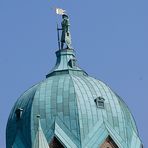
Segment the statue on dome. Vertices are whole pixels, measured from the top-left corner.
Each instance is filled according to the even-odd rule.
[[[70,49],[72,48],[71,45],[71,36],[69,27],[70,27],[69,17],[68,16],[65,12],[66,11],[60,8],[56,8],[56,12],[58,15],[62,15],[62,19],[63,19],[61,23],[62,28],[59,28],[57,23],[58,42],[59,50],[62,49],[64,49],[64,44],[66,45],[66,49]],[[62,32],[61,34],[61,38],[60,40],[59,34],[59,30],[63,31]]]
[[[63,20],[61,24],[62,28],[61,43],[61,48],[62,50],[64,46],[64,42],[69,50],[71,47],[71,36],[69,27],[70,25],[69,18],[67,14],[63,14],[62,17]]]

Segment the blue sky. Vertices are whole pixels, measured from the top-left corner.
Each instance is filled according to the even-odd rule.
[[[5,132],[6,124],[10,111],[18,97],[31,86],[43,80],[50,69],[54,66],[56,58],[54,53],[57,49],[56,21],[60,21],[60,18],[57,18],[52,8],[59,7],[66,9],[70,16],[73,47],[75,48],[78,62],[80,66],[90,75],[105,82],[116,92],[121,96],[128,105],[136,121],[140,136],[143,142],[144,147],[148,147],[147,137],[147,131],[148,119],[146,114],[148,111],[147,107],[148,78],[148,8],[147,10],[148,1],[144,0],[93,0],[82,1],[74,0],[49,0],[51,1],[27,0],[23,1],[17,0],[0,0],[0,87],[1,91],[0,96],[1,101],[0,106],[0,147],[5,148]]]

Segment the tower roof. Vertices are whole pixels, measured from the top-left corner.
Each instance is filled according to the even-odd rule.
[[[103,143],[103,140],[107,138],[107,136],[111,136],[114,141],[116,142],[119,147],[132,147],[133,140],[137,142],[137,148],[140,148],[141,143],[139,139],[137,130],[135,122],[127,106],[119,96],[115,93],[105,84],[101,81],[95,79],[86,74],[83,70],[78,67],[76,63],[70,67],[68,62],[72,59],[76,59],[73,50],[66,49],[64,50],[60,50],[56,53],[57,57],[57,61],[55,66],[51,72],[47,75],[45,80],[34,86],[28,90],[19,98],[14,107],[10,115],[7,127],[7,137],[12,145],[13,141],[14,143],[13,138],[16,133],[18,129],[15,125],[19,125],[25,140],[28,145],[34,142],[37,133],[42,140],[46,141],[44,137],[44,134],[49,144],[52,139],[54,135],[67,147],[85,147],[87,144],[90,148],[92,144],[96,146]],[[16,121],[15,112],[18,107],[23,109],[22,115],[20,121]],[[37,113],[41,115],[42,130],[39,130],[37,126],[38,124],[36,118]],[[26,121],[26,118],[31,119]],[[101,133],[101,137],[98,135]]]
[[[63,147],[74,148],[95,148],[100,147],[105,144],[105,139],[111,139],[113,144],[114,144],[121,148],[141,148],[141,142],[138,136],[138,133],[135,122],[127,106],[123,101],[111,88],[101,81],[89,76],[85,71],[78,67],[74,50],[68,47],[71,47],[70,37],[65,36],[64,33],[69,34],[69,29],[68,32],[63,32],[61,49],[56,52],[57,60],[55,67],[46,75],[46,79],[35,85],[22,94],[15,104],[11,112],[8,120],[6,132],[7,146],[8,148],[14,145],[19,145],[19,147],[47,147],[55,138]],[[36,120],[36,115],[38,114],[42,115],[40,119]],[[68,46],[64,50],[64,43]]]

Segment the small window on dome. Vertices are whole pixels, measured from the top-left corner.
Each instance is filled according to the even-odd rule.
[[[103,110],[104,106],[104,103],[105,99],[101,97],[97,97],[94,101],[95,101],[97,108],[102,108]]]
[[[72,68],[76,66],[76,60],[74,59],[70,59],[68,63],[68,65]]]
[[[16,116],[16,119],[19,120],[21,118],[23,110],[22,108],[17,108],[15,112]]]

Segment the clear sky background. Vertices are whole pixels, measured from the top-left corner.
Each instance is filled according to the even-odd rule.
[[[78,62],[81,68],[85,69],[88,74],[107,83],[117,94],[121,96],[128,105],[136,121],[140,136],[143,142],[145,148],[148,148],[148,75],[148,0],[49,0],[0,0],[0,148],[5,148],[5,130],[7,121],[10,111],[18,97],[31,86],[43,80],[50,69],[54,66],[56,59],[54,52],[57,50],[57,43],[56,20],[58,20],[53,10],[54,7],[60,7],[66,9],[70,16],[71,26],[71,31],[73,43],[73,47],[75,48]]]

